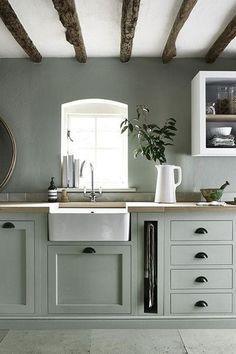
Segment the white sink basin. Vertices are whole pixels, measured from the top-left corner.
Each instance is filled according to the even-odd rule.
[[[49,240],[52,241],[129,241],[129,224],[130,218],[126,208],[60,208],[49,211]]]

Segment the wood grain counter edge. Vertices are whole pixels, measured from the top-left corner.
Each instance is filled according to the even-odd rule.
[[[216,212],[229,211],[236,211],[236,205],[216,206],[197,206],[196,203],[184,202],[172,204],[165,204],[150,202],[97,202],[93,203],[85,202],[54,203],[39,203],[27,202],[23,203],[11,202],[6,202],[4,203],[0,203],[0,212],[4,213],[9,212],[18,212],[41,213],[39,212],[47,213],[51,210],[59,208],[127,208],[128,212],[141,212],[148,213],[157,212],[161,213],[168,212],[200,211],[212,211]]]

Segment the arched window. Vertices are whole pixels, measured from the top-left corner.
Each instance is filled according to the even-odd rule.
[[[63,171],[62,177],[63,187],[69,187],[90,188],[91,182],[90,169],[85,167],[83,177],[78,182],[78,164],[85,160],[92,163],[94,167],[94,178],[95,188],[101,187],[105,189],[119,189],[128,188],[128,137],[127,133],[120,134],[120,124],[124,118],[128,118],[128,108],[127,104],[103,99],[85,99],[62,104],[62,123],[61,152]]]

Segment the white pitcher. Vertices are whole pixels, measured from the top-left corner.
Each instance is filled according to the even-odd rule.
[[[181,167],[172,165],[156,165],[157,171],[157,180],[156,185],[155,202],[164,203],[175,203],[176,201],[176,187],[180,185],[182,180],[182,172]],[[178,170],[178,175],[177,182],[175,182],[175,177],[174,170]]]

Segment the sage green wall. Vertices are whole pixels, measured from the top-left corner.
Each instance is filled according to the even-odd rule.
[[[41,64],[35,64],[26,59],[0,59],[0,114],[6,121],[12,129],[16,139],[18,153],[16,166],[13,176],[4,191],[13,192],[42,192],[47,188],[50,176],[55,176],[57,184],[60,185],[60,107],[62,103],[85,98],[101,98],[115,100],[129,104],[129,115],[134,116],[136,104],[146,104],[150,107],[152,119],[158,123],[162,123],[167,118],[171,116],[177,120],[178,134],[175,141],[175,146],[169,149],[168,162],[180,165],[183,170],[183,182],[178,191],[194,191],[203,186],[218,186],[227,179],[232,183],[228,191],[236,190],[236,158],[232,157],[222,158],[199,158],[190,156],[191,129],[190,118],[190,86],[191,80],[199,70],[235,70],[235,60],[227,59],[218,61],[214,64],[208,65],[201,59],[176,59],[168,64],[163,65],[160,59],[152,58],[141,58],[133,59],[127,64],[120,63],[118,59],[88,59],[88,64],[79,64],[75,59],[44,59]],[[130,186],[135,186],[142,192],[154,191],[156,174],[154,164],[141,158],[134,160],[132,154],[132,140],[129,150],[129,180]]]

